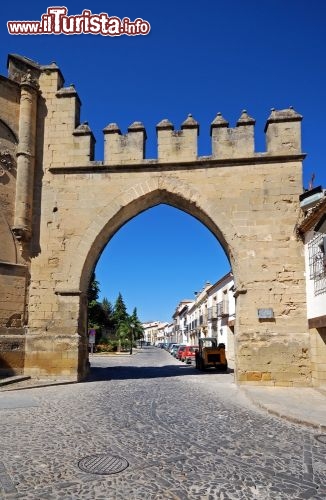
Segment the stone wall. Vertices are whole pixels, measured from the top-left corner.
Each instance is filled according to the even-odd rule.
[[[211,124],[212,156],[199,158],[197,150],[198,122],[189,115],[178,132],[166,118],[157,125],[158,159],[145,159],[146,130],[140,122],[134,122],[123,136],[117,124],[112,123],[105,128],[104,162],[93,162],[94,137],[88,124],[79,122],[80,100],[74,87],[65,87],[61,72],[56,65],[31,67],[26,64],[39,86],[35,154],[35,178],[33,198],[33,221],[30,240],[26,231],[21,241],[31,260],[29,265],[30,279],[27,302],[28,316],[25,340],[25,373],[40,377],[80,379],[86,374],[88,364],[87,343],[86,291],[92,271],[103,248],[121,226],[144,210],[161,203],[167,203],[194,216],[210,229],[223,246],[230,259],[236,287],[236,312],[235,335],[236,380],[240,383],[301,386],[311,384],[311,363],[306,315],[303,247],[294,232],[299,212],[298,196],[302,191],[302,162],[300,128],[301,116],[292,109],[272,111],[265,128],[267,148],[266,153],[256,153],[254,147],[254,121],[244,110],[233,130],[219,113]],[[272,318],[259,320],[258,309],[272,309]]]
[[[15,237],[12,230],[14,222],[17,164],[18,128],[20,104],[20,88],[17,83],[0,76],[0,214],[0,343],[0,376],[17,373],[23,373],[24,368],[25,350],[24,326],[26,307],[26,290],[28,270],[26,264],[26,256],[22,254],[20,246]]]
[[[312,372],[312,377],[313,385],[318,386],[325,386],[326,382],[326,327],[320,328],[314,328],[310,330],[311,346]]]
[[[301,188],[301,163],[294,161],[280,164],[238,165],[220,165],[210,162],[203,168],[191,168],[178,171],[161,168],[149,171],[139,168],[130,173],[129,168],[92,172],[61,168],[53,171],[51,182],[43,192],[43,219],[41,223],[41,247],[47,249],[31,264],[32,284],[30,295],[30,314],[29,331],[42,336],[45,328],[48,333],[59,331],[74,335],[79,329],[78,294],[85,293],[91,271],[103,247],[123,224],[142,211],[161,202],[186,210],[207,225],[218,238],[222,233],[225,248],[230,256],[237,287],[237,304],[235,336],[237,347],[237,375],[239,382],[245,381],[297,385],[310,383],[309,340],[307,330],[305,299],[304,266],[301,243],[297,241],[294,231],[298,207],[297,194]],[[274,318],[270,321],[258,320],[257,308],[273,308]]]
[[[6,374],[23,373],[25,354],[25,341],[23,325],[24,325],[26,300],[26,286],[27,270],[26,266],[0,262],[0,288],[1,292],[0,321],[0,376]]]

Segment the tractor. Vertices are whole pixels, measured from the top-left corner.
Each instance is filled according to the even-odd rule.
[[[204,338],[199,338],[199,347],[196,353],[195,359],[196,363],[196,368],[203,371],[204,370],[211,367],[221,371],[227,371],[228,366],[225,351],[225,343],[217,343],[217,338],[211,337]]]

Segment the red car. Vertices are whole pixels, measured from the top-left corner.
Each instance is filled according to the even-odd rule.
[[[180,359],[188,364],[192,362],[192,360],[195,360],[195,353],[197,349],[198,351],[198,346],[186,346],[184,350],[181,353],[181,357]]]
[[[184,351],[187,346],[182,345],[180,346],[179,346],[175,356],[176,358],[177,359],[181,361],[182,352]]]

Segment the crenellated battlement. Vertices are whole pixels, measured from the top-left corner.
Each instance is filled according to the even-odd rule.
[[[128,134],[122,135],[117,123],[111,123],[105,127],[103,131],[104,135],[104,164],[119,164],[123,162],[138,162],[145,158],[145,144],[147,136],[144,125],[140,122],[133,122],[128,128]]]
[[[159,122],[156,127],[158,146],[158,161],[166,162],[175,161],[193,161],[197,159],[197,137],[199,134],[199,123],[189,114],[186,120],[182,123],[180,131],[175,131],[173,125],[169,120],[165,119]]]
[[[228,122],[221,113],[217,114],[211,125],[210,131],[212,148],[211,159],[229,159],[250,158],[262,153],[255,153],[255,139],[254,134],[255,120],[243,109],[235,128],[230,128]],[[168,119],[164,119],[156,125],[158,153],[157,162],[179,162],[196,161],[198,157],[198,149],[197,145],[199,132],[199,124],[190,113],[181,126],[181,130],[175,130],[173,125]],[[266,155],[288,155],[301,153],[301,124],[302,116],[291,107],[287,109],[281,110],[272,109],[271,113],[267,120],[265,128],[266,140]],[[144,125],[140,122],[135,122],[128,127],[128,134],[122,135],[120,129],[116,123],[110,123],[104,130],[105,141],[104,154],[104,164],[113,164],[132,163],[145,160],[145,144],[147,136]]]
[[[264,130],[266,135],[267,152],[270,154],[290,154],[301,153],[301,122],[303,117],[294,110],[291,105],[288,109],[278,110],[272,109]]]
[[[230,158],[249,157],[253,156],[255,151],[254,140],[254,132],[255,120],[249,116],[244,109],[237,123],[236,128],[229,128],[229,124],[219,112],[211,124],[212,150],[212,154],[213,158]]]
[[[91,165],[94,157],[95,138],[87,122],[80,123],[81,102],[74,85],[64,86],[64,80],[60,70],[54,62],[44,67],[22,56],[11,55],[8,60],[9,78],[21,85],[28,77],[30,82],[34,81],[44,106],[44,162],[45,168],[76,167]],[[204,158],[220,160],[245,159],[273,156],[295,155],[301,153],[301,124],[302,116],[291,107],[281,110],[272,109],[265,126],[266,152],[255,152],[255,119],[250,116],[247,111],[243,110],[234,128],[230,127],[228,122],[219,112],[210,125],[211,145],[211,155]],[[122,134],[117,123],[110,123],[103,129],[104,139],[104,151],[103,164],[120,166],[130,164],[194,162],[198,159],[198,146],[199,124],[190,113],[182,123],[180,130],[175,130],[174,125],[167,119],[163,119],[156,125],[157,145],[157,159],[146,159],[146,130],[142,122],[136,121],[129,126],[126,134]]]

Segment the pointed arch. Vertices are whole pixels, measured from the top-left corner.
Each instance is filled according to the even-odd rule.
[[[230,263],[234,273],[236,274],[236,260],[231,242],[227,241],[225,235],[227,226],[229,234],[233,232],[230,228],[230,222],[223,213],[217,212],[215,207],[211,205],[201,198],[200,192],[179,181],[169,178],[159,182],[155,189],[150,190],[151,186],[149,180],[142,184],[136,184],[124,192],[119,194],[113,201],[103,208],[87,229],[78,247],[80,258],[71,260],[72,267],[69,273],[71,277],[80,276],[80,282],[76,284],[83,293],[87,288],[91,274],[104,248],[117,231],[130,220],[146,210],[160,204],[166,204],[184,211],[198,220],[212,232],[221,245]],[[82,269],[76,269],[82,258],[83,262]]]
[[[0,118],[0,138],[6,139],[7,140],[15,145],[19,144],[18,143],[18,138],[17,136],[5,121]]]

